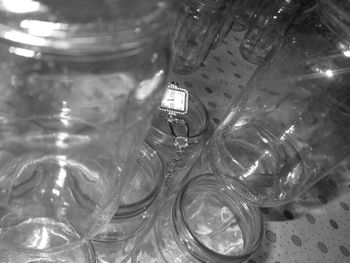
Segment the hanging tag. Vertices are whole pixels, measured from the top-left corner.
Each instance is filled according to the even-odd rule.
[[[168,112],[171,115],[182,114],[186,114],[188,110],[188,91],[185,89],[180,88],[177,83],[173,82],[169,82],[167,89],[163,98],[161,102],[160,110]]]

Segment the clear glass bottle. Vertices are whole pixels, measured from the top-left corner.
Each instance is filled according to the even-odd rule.
[[[159,103],[165,90],[165,81],[169,71],[170,47],[168,34],[173,20],[173,2],[169,0],[122,0],[118,1],[80,0],[59,1],[31,0],[0,0],[0,75],[1,79],[0,118],[0,243],[19,250],[50,252],[70,248],[73,244],[92,237],[114,214],[118,205],[122,186],[127,179],[124,169],[135,161],[137,147],[144,138],[154,110]]]
[[[350,1],[336,1],[320,0],[316,12],[307,15],[304,21],[293,27],[288,35],[285,46],[274,58],[268,59],[259,67],[250,80],[244,93],[231,107],[212,138],[206,151],[213,169],[227,185],[246,201],[261,206],[277,206],[291,201],[314,184],[350,155],[350,76],[349,72],[350,64]]]
[[[162,190],[162,194],[167,195],[180,189],[185,183],[187,173],[199,157],[202,151],[206,139],[208,124],[208,118],[206,109],[198,98],[189,92],[188,95],[188,109],[186,113],[173,115],[166,111],[159,110],[154,116],[151,122],[151,126],[145,139],[159,154],[162,160],[165,171],[164,185]]]
[[[173,52],[173,72],[180,74],[189,74],[194,72],[199,68],[201,63],[204,61],[210,50],[211,45],[225,21],[225,14],[228,7],[228,1],[224,0],[182,0],[180,9],[175,26],[173,34],[173,44],[172,48]]]
[[[96,258],[95,252],[90,242],[86,242],[78,246],[73,246],[72,248],[63,250],[63,251],[52,253],[28,253],[21,251],[13,251],[4,247],[0,247],[0,259],[1,263],[97,263]]]
[[[128,173],[131,179],[123,187],[121,199],[121,204],[116,213],[108,224],[104,226],[100,233],[94,237],[92,243],[96,252],[97,258],[99,263],[109,263],[126,262],[142,234],[150,226],[152,218],[157,208],[158,197],[163,181],[164,173],[162,164],[159,156],[155,150],[147,144],[143,143],[140,149],[135,166]]]
[[[177,195],[173,195],[159,210],[153,229],[146,243],[142,243],[135,258],[137,263],[150,262],[183,263],[195,263],[206,262],[210,263],[225,262],[235,263],[247,261],[260,245],[263,232],[263,224],[259,209],[237,200],[235,193],[220,185],[213,174],[202,174],[192,179]]]
[[[277,45],[283,45],[283,39],[286,32],[299,12],[301,7],[299,0],[263,0],[255,12],[250,22],[249,27],[244,37],[240,46],[240,53],[244,59],[254,64],[260,64],[271,51],[272,50],[278,51]]]

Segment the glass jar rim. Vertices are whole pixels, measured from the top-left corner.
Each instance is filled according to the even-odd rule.
[[[120,17],[116,14],[108,20],[103,17],[94,17],[87,21],[64,21],[65,13],[61,17],[55,18],[55,12],[59,13],[61,9],[57,10],[47,7],[43,0],[39,1],[25,0],[23,4],[27,3],[28,13],[25,8],[26,7],[15,9],[13,4],[5,4],[13,0],[0,0],[0,15],[3,17],[0,20],[0,38],[10,42],[19,47],[25,49],[33,50],[41,54],[78,56],[84,56],[87,54],[91,54],[131,52],[136,52],[141,48],[150,44],[155,35],[162,35],[166,29],[167,21],[169,22],[169,10],[171,10],[172,0],[155,0],[151,3],[156,7],[136,19],[132,17]],[[102,11],[112,13],[107,10]]]
[[[21,257],[23,256],[27,257],[25,259],[30,261],[31,262],[37,262],[38,258],[34,258],[36,257],[40,257],[39,261],[45,260],[46,262],[45,257],[48,256],[53,257],[63,255],[68,251],[76,252],[78,249],[83,254],[85,258],[84,262],[89,263],[93,263],[97,262],[97,258],[95,250],[91,241],[89,240],[83,240],[83,241],[74,246],[70,246],[63,249],[51,251],[46,253],[41,251],[42,252],[33,253],[33,251],[28,252],[26,251],[18,251],[15,249],[10,253],[15,253]],[[12,249],[13,248],[4,247],[2,248],[7,250],[7,251]]]
[[[258,207],[249,205],[237,198],[234,192],[220,184],[218,182],[214,174],[201,174],[191,179],[181,191],[176,198],[175,204],[171,212],[172,213],[173,221],[180,220],[179,224],[174,224],[175,232],[186,234],[186,243],[191,243],[191,249],[188,248],[181,238],[178,243],[192,255],[197,258],[201,256],[193,250],[197,249],[203,253],[205,258],[209,258],[218,259],[222,262],[233,262],[233,260],[239,260],[243,261],[248,259],[256,250],[261,242],[263,234],[263,221]],[[250,215],[257,229],[248,248],[244,246],[244,252],[236,255],[225,255],[212,250],[201,242],[192,231],[186,218],[185,212],[183,208],[184,199],[187,192],[191,187],[203,187],[207,190],[224,194],[226,199],[234,200],[244,212]]]

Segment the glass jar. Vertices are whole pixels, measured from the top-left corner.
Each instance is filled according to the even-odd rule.
[[[137,147],[143,140],[153,112],[165,92],[165,82],[169,69],[170,46],[168,34],[173,13],[173,2],[169,0],[129,0],[109,1],[89,0],[50,1],[40,0],[0,0],[0,75],[1,79],[0,118],[0,244],[20,250],[52,252],[70,247],[75,243],[92,237],[113,216],[119,203],[122,186],[127,179],[124,169],[135,161]]]
[[[221,28],[218,32],[211,45],[212,48],[216,48],[221,45],[221,44],[228,34],[229,33],[232,26],[232,24],[234,20],[233,12],[234,10],[234,0],[227,0],[227,6],[225,15],[225,19],[223,24]]]
[[[228,1],[224,0],[182,0],[180,9],[178,15],[173,34],[173,44],[172,48],[173,52],[173,72],[180,74],[189,74],[194,72],[199,68],[201,63],[204,61],[210,50],[211,45],[225,21],[225,14],[228,7]]]
[[[245,200],[259,206],[277,206],[291,201],[314,184],[350,155],[350,76],[349,72],[350,62],[350,1],[320,0],[316,12],[307,15],[304,21],[293,27],[287,37],[286,44],[276,57],[267,60],[256,71],[248,82],[247,89],[238,101],[232,105],[209,144],[207,150],[212,169],[221,175],[222,181]]]
[[[255,12],[252,18],[247,31],[240,46],[240,55],[248,61],[254,64],[260,64],[270,52],[273,49],[278,51],[278,45],[283,45],[283,38],[286,32],[299,12],[301,6],[299,0],[263,0]]]
[[[94,250],[90,242],[85,242],[79,246],[70,248],[59,252],[53,253],[29,253],[18,251],[9,250],[5,248],[0,248],[0,257],[1,263],[54,263],[96,263],[96,258]]]
[[[199,157],[202,151],[206,139],[208,123],[208,118],[206,109],[198,98],[189,92],[188,95],[188,111],[184,114],[169,114],[169,112],[160,110],[155,114],[151,122],[151,126],[145,140],[158,152],[163,163],[165,171],[165,176],[162,194],[168,195],[180,189],[185,183],[187,173]]]
[[[218,182],[213,174],[204,174],[195,177],[176,195],[174,195],[160,208],[153,227],[153,237],[147,240],[153,243],[156,250],[152,250],[152,243],[147,244],[142,244],[137,257],[137,262],[143,263],[145,258],[148,262],[184,263],[217,262],[227,262],[234,263],[243,262],[252,256],[261,243],[263,231],[263,225],[261,216],[258,208],[243,203],[236,198],[234,193],[221,185]],[[159,260],[151,260],[157,256]]]
[[[232,13],[233,19],[233,23],[231,28],[233,31],[240,32],[246,30],[249,26],[250,21],[254,13],[260,4],[262,0],[232,0],[233,2]]]
[[[159,156],[155,150],[147,144],[143,142],[138,155],[136,165],[129,171],[128,175],[130,179],[123,187],[121,199],[121,204],[110,222],[101,230],[99,234],[94,237],[92,243],[96,252],[97,258],[99,263],[109,263],[126,262],[130,254],[141,237],[144,231],[146,231],[150,225],[155,212],[157,208],[158,200],[157,200],[163,181],[164,173],[161,161]]]
[[[242,57],[253,64],[260,64],[273,49],[278,53],[278,46],[281,46],[286,32],[299,12],[301,6],[299,0],[263,0],[255,12],[251,21],[250,22],[248,30],[245,35],[239,48]]]

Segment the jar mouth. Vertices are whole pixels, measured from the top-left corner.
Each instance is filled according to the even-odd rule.
[[[61,2],[41,0],[36,1],[30,0],[14,0],[11,5],[9,0],[0,0],[0,37],[18,46],[43,53],[76,56],[81,56],[85,54],[94,54],[122,52],[140,49],[154,40],[154,35],[164,34],[167,29],[164,25],[169,21],[170,0],[151,0],[150,6],[154,7],[149,9],[146,3],[140,4],[145,7],[144,13],[137,7],[134,16],[126,7],[128,1],[113,1],[109,4],[93,0],[88,0],[84,5],[79,1],[74,0]],[[89,5],[95,8],[95,13],[88,9]],[[15,7],[16,2],[19,7]]]
[[[236,193],[237,198],[254,206],[265,207],[271,207],[280,205],[289,202],[292,196],[284,188],[280,188],[276,182],[290,173],[297,174],[305,174],[305,165],[303,160],[294,141],[285,130],[278,128],[279,124],[270,117],[253,119],[242,124],[230,126],[226,129],[221,130],[210,142],[209,150],[210,167],[222,184],[232,191]],[[279,138],[283,138],[283,143],[281,143]]]
[[[238,199],[233,192],[219,184],[214,174],[204,174],[194,178],[185,186],[176,199],[176,204],[172,210],[172,214],[175,232],[183,236],[177,241],[180,246],[188,251],[193,256],[200,259],[204,262],[211,262],[217,260],[221,262],[234,262],[234,260],[246,260],[253,254],[261,243],[263,232],[263,224],[260,212],[258,207],[250,206]],[[225,231],[236,231],[240,230],[241,236],[237,235],[240,232],[228,232],[230,237],[234,234],[240,241],[238,250],[227,253],[218,250],[211,247],[210,242],[220,242],[226,237],[222,229],[217,229],[206,236],[214,239],[209,242],[206,238],[202,238],[199,234],[200,225],[197,225],[192,216],[189,216],[188,203],[196,195],[202,195],[206,194],[215,202],[225,204],[221,212],[221,219],[226,216],[231,215],[235,217],[233,222],[228,221]],[[213,220],[210,225],[210,220],[204,219],[204,225],[209,226],[218,220]],[[210,207],[205,208],[207,215],[205,218],[209,218],[213,215],[209,212]],[[214,237],[216,234],[215,231],[218,231],[217,241]],[[209,231],[207,228],[204,232]],[[236,224],[234,227],[232,224]]]
[[[146,141],[151,142],[157,144],[164,144],[169,147],[176,147],[176,136],[172,134],[167,122],[170,118],[182,120],[186,123],[188,130],[188,136],[178,136],[179,137],[185,137],[187,142],[187,147],[194,145],[203,140],[206,132],[208,128],[208,114],[203,104],[199,99],[189,92],[188,112],[184,115],[180,115],[170,116],[167,112],[159,110],[154,117],[151,123],[148,134],[146,137]],[[165,127],[169,128],[166,131]]]

